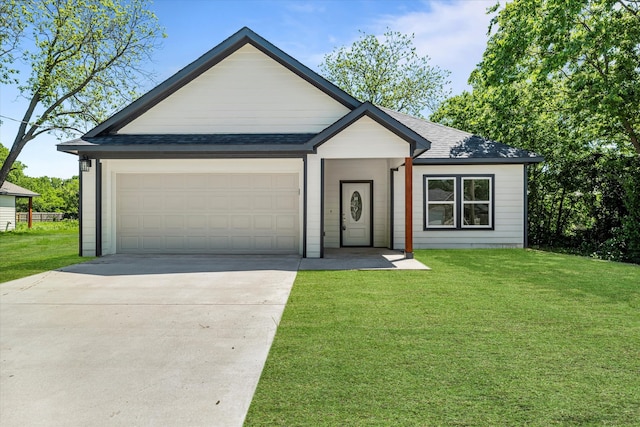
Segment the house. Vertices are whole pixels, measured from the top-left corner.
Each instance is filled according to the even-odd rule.
[[[522,247],[526,245],[527,202],[526,189],[527,165],[542,161],[537,155],[430,122],[358,101],[249,29],[245,27],[79,139],[58,144],[58,150],[79,155],[81,173],[81,212],[80,253],[87,256],[118,253],[298,254],[304,257],[322,257],[325,249],[356,246],[384,247],[402,250],[412,257],[413,248],[498,247]]]
[[[28,198],[28,227],[32,228],[32,198],[39,196],[39,194],[9,182],[5,181],[0,188],[0,232],[10,231],[15,229],[16,217],[16,211],[15,204],[16,198]]]

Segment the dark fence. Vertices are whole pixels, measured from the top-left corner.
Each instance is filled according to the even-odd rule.
[[[59,221],[65,218],[65,213],[47,212],[32,212],[32,218],[33,222],[46,222]],[[16,212],[16,222],[28,222],[28,212]]]

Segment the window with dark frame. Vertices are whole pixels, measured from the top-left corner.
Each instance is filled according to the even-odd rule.
[[[424,229],[494,229],[493,219],[494,175],[424,175],[424,201],[425,205],[424,224]]]

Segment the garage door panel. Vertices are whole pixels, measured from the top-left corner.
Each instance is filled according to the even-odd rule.
[[[208,217],[205,215],[196,215],[192,214],[187,216],[187,228],[191,230],[202,231],[207,230]]]
[[[250,215],[236,215],[231,218],[231,228],[235,230],[247,231],[251,230],[251,226],[252,218]]]
[[[153,193],[147,193],[142,196],[142,210],[146,212],[150,211],[163,212],[163,194],[158,192]]]
[[[170,251],[181,251],[185,248],[185,244],[184,242],[185,238],[182,236],[166,236],[165,238],[165,242],[166,248]]]
[[[226,236],[214,236],[209,238],[210,249],[214,251],[218,250],[223,251],[229,248],[229,238]]]
[[[233,178],[229,182],[228,187],[234,189],[252,189],[252,181],[253,177],[250,175],[233,175]]]
[[[116,207],[116,251],[122,253],[275,253],[298,253],[299,237],[299,174],[119,174],[117,178]]]
[[[285,216],[287,215],[281,215],[276,218],[277,230],[280,231],[285,231],[294,232],[296,228],[296,222],[297,224],[296,217],[291,215]]]
[[[165,229],[170,230],[182,230],[184,227],[184,216],[182,215],[165,215],[164,217],[165,225]]]
[[[228,228],[229,226],[228,216],[226,215],[212,215],[208,218],[210,218],[210,228],[213,229],[224,230]]]
[[[157,188],[159,184],[164,184],[163,179],[162,181],[163,175],[153,175],[143,174],[139,176],[139,184],[138,188],[152,190]]]
[[[182,212],[186,205],[187,199],[185,196],[178,194],[170,194],[172,195],[167,195],[163,197],[164,201],[164,207],[166,211],[175,212]]]
[[[273,243],[274,237],[272,236],[256,236],[255,239],[255,245],[256,249],[261,250],[269,251],[273,249]]]
[[[122,215],[119,222],[119,226],[123,232],[130,231],[134,231],[138,230],[139,226],[139,217],[136,215]]]
[[[242,210],[247,210],[251,209],[251,194],[234,194],[227,197],[230,202],[230,208],[235,211]]]
[[[187,247],[191,250],[199,251],[208,249],[208,241],[207,237],[203,236],[188,236],[186,240]]]
[[[260,175],[256,176],[252,176],[252,188],[261,189],[269,189],[273,188],[272,180],[272,176],[268,175]]]
[[[243,250],[246,248],[250,248],[254,245],[250,244],[252,243],[252,237],[248,236],[232,236],[231,239],[231,249],[238,250]]]
[[[120,236],[120,244],[122,248],[125,252],[128,251],[135,251],[139,249],[140,249],[139,241],[139,237],[135,236]]]
[[[131,210],[135,210],[135,209],[140,207],[140,198],[133,193],[129,192],[126,193],[122,194],[121,195],[121,203],[131,207]]]
[[[228,197],[221,195],[213,195],[207,198],[208,208],[209,211],[224,212],[229,211]]]
[[[227,175],[221,175],[217,174],[219,175],[208,175],[208,179],[207,180],[209,184],[209,188],[216,189],[225,189],[229,188],[229,176]]]
[[[276,209],[285,211],[289,211],[294,210],[297,205],[297,197],[294,195],[280,195],[276,197]]]
[[[278,250],[287,251],[292,249],[296,247],[297,245],[296,237],[292,236],[276,236],[276,249]]]
[[[254,209],[259,210],[272,210],[273,208],[273,202],[272,204],[273,197],[271,196],[258,196],[254,198]]]
[[[258,215],[254,216],[254,229],[259,230],[269,230],[273,228],[273,217],[270,215]]]
[[[284,189],[284,190],[298,187],[298,178],[297,174],[279,174],[273,176],[273,188],[276,189]]]
[[[142,229],[145,231],[158,231],[163,229],[163,219],[161,215],[149,215],[141,217],[142,221]]]
[[[195,196],[188,197],[186,201],[186,207],[190,210],[204,211],[207,207],[207,203],[206,200],[200,197],[193,195]]]
[[[144,235],[146,236],[142,236],[142,249],[147,250],[154,252],[157,252],[162,250],[164,246],[164,237],[160,236],[148,236]]]

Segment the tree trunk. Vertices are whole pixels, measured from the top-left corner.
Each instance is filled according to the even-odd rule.
[[[555,236],[557,242],[561,236],[562,234],[562,219],[564,203],[566,196],[566,187],[563,187],[560,199],[560,203],[558,208],[558,212],[556,222]]]
[[[640,143],[639,138],[637,134],[627,119],[625,118],[626,119],[622,119],[622,123],[625,130],[629,136],[632,143],[636,151],[636,153],[640,155]]]
[[[40,100],[37,90],[32,98],[20,124],[18,131],[8,156],[5,160],[0,169],[0,186],[2,186],[11,170],[11,168],[27,142],[34,138],[33,134],[38,126],[36,125],[32,125],[27,132],[27,127],[35,109]]]

